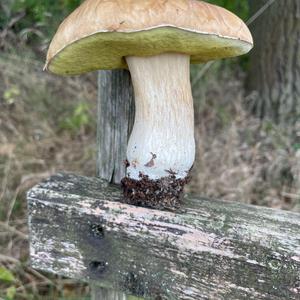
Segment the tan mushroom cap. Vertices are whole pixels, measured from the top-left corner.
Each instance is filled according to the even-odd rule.
[[[194,0],[87,0],[76,9],[60,26],[50,45],[45,68],[56,74],[67,75],[74,75],[101,69],[107,69],[128,68],[124,56],[149,56],[169,52],[190,54],[192,63],[201,63],[217,59],[237,56],[247,53],[253,46],[253,40],[250,32],[244,22],[235,15],[223,8],[200,1]]]

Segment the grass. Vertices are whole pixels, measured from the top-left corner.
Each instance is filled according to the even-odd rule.
[[[195,99],[198,104],[196,112],[196,121],[197,157],[194,172],[193,182],[190,187],[191,191],[211,197],[289,210],[300,211],[300,152],[294,138],[289,133],[291,128],[281,128],[269,120],[262,121],[247,113],[244,106],[248,100],[243,87],[244,75],[241,71],[233,71],[228,65],[223,63],[215,66],[205,77],[202,87],[196,86],[194,90]]]
[[[79,295],[88,296],[90,290],[86,285],[66,279],[41,273],[31,268],[28,262],[28,237],[25,194],[28,189],[44,178],[60,170],[71,171],[91,176],[95,175],[95,152],[96,130],[95,122],[96,100],[96,74],[81,77],[67,78],[55,77],[41,71],[43,66],[41,62],[36,61],[25,55],[20,56],[1,53],[0,58],[0,291],[0,298],[9,300],[18,299],[74,299]],[[197,157],[193,173],[193,180],[188,189],[193,192],[207,196],[297,211],[300,210],[300,148],[285,131],[269,121],[262,122],[246,113],[243,105],[247,99],[243,88],[244,74],[239,71],[233,71],[229,64],[217,64],[204,76],[202,83],[197,83],[193,86],[196,108],[196,121]],[[193,73],[200,72],[195,66]]]
[[[25,193],[32,186],[44,178],[60,170],[66,170],[86,174],[91,176],[95,174],[95,142],[96,78],[95,73],[85,77],[68,79],[58,78],[42,72],[42,63],[23,56],[14,56],[2,53],[0,58],[0,174],[0,296],[4,299],[57,299],[72,299],[79,294],[88,294],[88,287],[72,281],[42,274],[30,268],[28,261],[28,246]],[[10,274],[9,280],[1,280],[1,274]]]

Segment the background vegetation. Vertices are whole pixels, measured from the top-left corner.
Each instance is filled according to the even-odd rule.
[[[32,186],[42,179],[60,170],[72,171],[92,176],[95,174],[95,148],[96,74],[70,78],[61,78],[42,72],[46,51],[52,36],[61,20],[82,1],[76,0],[60,0],[54,1],[32,0],[1,0],[0,5],[0,299],[74,299],[80,295],[79,300],[88,295],[88,287],[79,283],[38,272],[30,268],[28,260],[28,240],[25,193]],[[251,91],[244,88],[249,78],[249,55],[241,58],[217,62],[210,66],[192,66],[192,79],[196,110],[197,159],[194,171],[194,178],[188,190],[202,195],[296,211],[300,211],[300,181],[299,177],[300,163],[300,144],[298,140],[299,125],[290,123],[288,129],[269,118],[258,118],[250,112],[247,104],[253,100]],[[247,21],[252,14],[248,1],[210,0],[209,2],[228,8]],[[266,11],[260,18],[265,18],[271,11]]]

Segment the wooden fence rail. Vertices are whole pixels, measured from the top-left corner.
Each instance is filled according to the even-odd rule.
[[[31,262],[33,267],[40,270],[86,281],[95,280],[102,286],[125,292],[134,296],[152,299],[270,299],[300,299],[300,214],[235,203],[225,202],[192,197],[187,197],[181,210],[177,212],[160,211],[123,204],[118,186],[110,185],[104,180],[68,174],[57,174],[30,190],[28,195],[29,222],[31,242]]]

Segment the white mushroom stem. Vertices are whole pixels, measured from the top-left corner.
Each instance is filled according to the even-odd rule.
[[[139,173],[146,175],[153,180],[169,176],[173,174],[179,179],[185,179],[194,162],[195,156],[194,123],[194,118],[193,101],[190,80],[190,56],[181,54],[168,54],[146,57],[126,57],[131,75],[135,93],[135,99],[136,111],[134,127],[128,144],[127,153],[127,158],[130,165],[127,169],[127,177],[137,180],[140,180]]]

